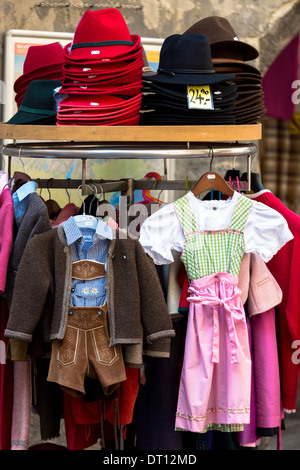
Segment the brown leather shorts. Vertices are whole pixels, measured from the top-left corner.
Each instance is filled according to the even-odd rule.
[[[63,390],[76,397],[82,396],[86,393],[84,383],[85,377],[89,377],[99,380],[102,386],[105,395],[109,395],[118,388],[122,381],[126,380],[126,374],[122,352],[121,345],[109,346],[109,338],[107,316],[107,304],[101,307],[69,307],[68,320],[65,336],[62,340],[53,340],[52,345],[51,357],[47,381],[59,383]]]

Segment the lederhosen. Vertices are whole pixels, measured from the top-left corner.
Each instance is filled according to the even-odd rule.
[[[100,381],[104,395],[110,395],[117,389],[122,381],[126,380],[126,375],[122,352],[121,345],[109,346],[109,330],[106,300],[104,305],[95,307],[69,307],[67,327],[63,340],[53,340],[48,377],[48,381],[57,382],[63,390],[76,397],[85,395],[85,378],[88,377]],[[96,261],[86,260],[81,260],[72,263],[72,278],[86,281],[106,276],[104,264]]]

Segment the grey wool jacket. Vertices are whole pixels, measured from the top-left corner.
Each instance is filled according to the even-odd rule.
[[[153,260],[144,251],[138,240],[116,238],[111,240],[107,257],[107,271],[106,286],[110,339],[111,345],[122,344],[125,362],[129,365],[139,367],[142,361],[142,354],[168,358],[170,354],[170,340],[175,334]],[[72,252],[66,241],[63,226],[58,226],[49,231],[34,236],[27,244],[18,268],[7,326],[5,332],[5,337],[30,343],[37,326],[42,327],[44,341],[48,342],[57,339],[63,339],[66,330],[72,275]]]

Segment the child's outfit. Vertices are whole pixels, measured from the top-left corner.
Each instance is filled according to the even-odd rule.
[[[141,228],[140,242],[156,264],[170,264],[173,260],[172,250],[180,251],[182,261],[186,269],[189,281],[189,311],[183,363],[180,382],[175,425],[176,429],[202,433],[210,429],[225,431],[240,431],[250,421],[251,360],[245,313],[238,285],[238,276],[243,255],[250,252],[258,254],[266,263],[286,243],[293,238],[285,220],[279,213],[236,192],[227,200],[199,200],[191,192],[174,202],[163,207],[144,222]]]

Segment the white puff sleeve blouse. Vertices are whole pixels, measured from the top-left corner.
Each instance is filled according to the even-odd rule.
[[[244,252],[249,253],[256,253],[267,263],[293,236],[283,216],[275,210],[257,201],[253,201],[244,230]],[[156,265],[169,264],[174,261],[172,250],[182,252],[184,241],[184,233],[174,205],[170,203],[162,207],[143,222],[141,227],[139,240],[147,254],[151,256]],[[200,200],[190,191],[187,196],[199,230],[220,230],[229,227],[240,194],[236,191],[232,197],[225,200]]]

